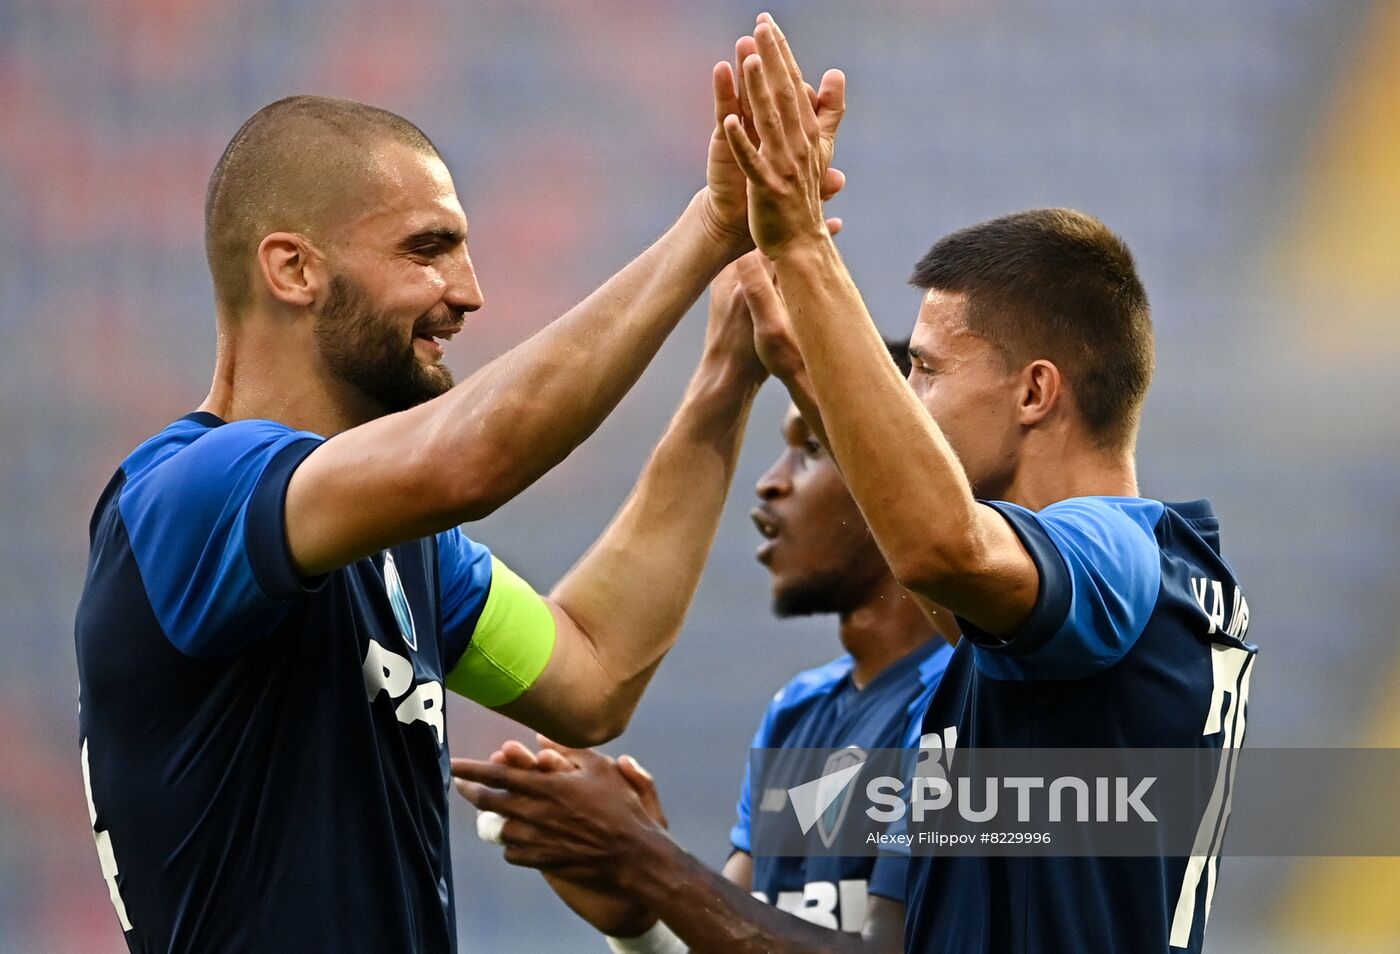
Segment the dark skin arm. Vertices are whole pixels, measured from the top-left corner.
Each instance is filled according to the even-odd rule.
[[[629,934],[641,933],[658,917],[694,951],[733,954],[832,952],[839,954],[895,954],[901,949],[904,906],[881,898],[871,897],[864,931],[859,936],[819,927],[753,898],[747,890],[752,878],[751,860],[743,852],[731,856],[724,875],[714,871],[679,847],[649,812],[645,796],[652,783],[597,753],[550,747],[541,751],[539,768],[525,768],[515,755],[486,762],[455,758],[452,764],[459,791],[479,809],[502,814],[508,819],[502,832],[507,862],[546,871],[553,885],[585,886],[595,902],[599,893],[634,905],[630,920],[620,917],[608,927],[625,926]]]

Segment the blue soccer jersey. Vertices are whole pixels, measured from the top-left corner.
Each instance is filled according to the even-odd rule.
[[[752,749],[842,749],[852,746],[865,750],[908,748],[917,743],[924,710],[954,651],[937,636],[877,675],[865,688],[857,689],[851,677],[853,659],[848,655],[794,677],[772,700],[754,737]],[[907,857],[890,853],[876,857],[777,857],[761,855],[754,858],[752,891],[756,897],[823,927],[858,933],[864,925],[867,894],[873,894],[904,902]],[[736,850],[752,853],[752,811],[786,811],[785,790],[764,791],[756,801],[751,798],[750,769],[746,769],[730,841]]]
[[[199,412],[174,423],[128,456],[102,495],[91,524],[91,557],[76,624],[82,762],[102,870],[130,949],[141,952],[447,952],[456,947],[447,817],[449,761],[443,713],[445,677],[487,628],[495,578],[510,574],[457,529],[397,547],[310,581],[297,577],[286,543],[283,497],[294,469],[322,440],[271,421],[224,422]]]
[[[964,623],[964,636],[924,717],[924,732],[947,748],[1239,747],[1243,742],[1249,678],[1257,647],[1246,642],[1249,606],[1219,550],[1218,523],[1208,503],[1168,504],[1142,498],[1073,498],[1034,512],[1006,503],[992,503],[1009,521],[1040,569],[1040,591],[1032,615],[1016,635],[999,641]],[[937,854],[910,859],[905,949],[912,954],[1012,954],[1200,951],[1218,871],[1218,857],[968,857]],[[1201,820],[1201,825],[1224,826],[1223,814]]]

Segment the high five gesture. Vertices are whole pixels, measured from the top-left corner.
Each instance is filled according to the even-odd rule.
[[[827,70],[816,92],[805,81],[786,39],[770,14],[761,14],[752,39],[756,51],[742,56],[740,67],[746,109],[743,116],[731,113],[722,118],[723,131],[737,163],[749,180],[748,198],[750,229],[755,242],[769,255],[794,237],[828,235],[821,202],[838,188],[843,178],[829,167],[835,147],[835,136],[845,110],[845,76],[838,70]]]

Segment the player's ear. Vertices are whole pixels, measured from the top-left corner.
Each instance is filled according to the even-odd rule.
[[[268,292],[277,301],[296,307],[308,307],[315,302],[326,281],[323,259],[306,237],[298,233],[274,232],[264,237],[258,247],[256,259],[259,273]]]
[[[1045,420],[1061,400],[1065,382],[1058,367],[1048,360],[1038,359],[1023,368],[1018,378],[1019,398],[1018,413],[1020,425],[1028,427],[1034,426]]]

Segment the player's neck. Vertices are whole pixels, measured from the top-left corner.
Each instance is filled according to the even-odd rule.
[[[1131,450],[1111,452],[1092,446],[1071,446],[1056,448],[1031,449],[1024,457],[1008,485],[997,498],[1037,511],[1058,501],[1075,497],[1094,496],[1138,496],[1138,488],[1134,458]]]
[[[865,600],[853,610],[840,616],[840,638],[843,646],[854,660],[853,678],[857,687],[863,688],[887,668],[925,643],[936,634],[934,626],[909,593],[900,586],[891,575],[885,574],[870,590]]]
[[[213,380],[208,396],[199,408],[228,422],[251,419],[274,420],[294,428],[329,436],[374,418],[378,412],[327,373],[311,340],[302,341],[282,330],[274,336],[264,333],[261,326],[251,324],[238,328],[236,333],[221,324]]]

